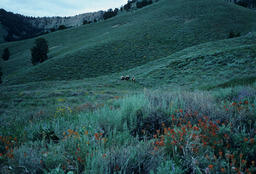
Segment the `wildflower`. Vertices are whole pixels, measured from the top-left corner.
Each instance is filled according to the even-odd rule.
[[[240,152],[240,158],[244,157],[243,156],[242,152],[241,154]]]
[[[248,140],[248,138],[244,138],[244,142],[247,142]]]
[[[106,156],[105,152],[102,156],[104,159]]]
[[[160,134],[160,130],[156,130],[157,134],[159,135]]]
[[[254,138],[251,138],[250,141],[251,144],[255,143],[254,142]]]
[[[233,101],[232,106],[235,106],[236,104],[236,102],[234,102]]]
[[[117,164],[115,167],[116,172],[117,171],[121,169],[120,168]]]
[[[209,169],[213,169],[214,166],[211,164],[209,165],[208,166]]]
[[[245,103],[243,104],[246,104],[247,106],[248,102],[247,100],[243,102]]]
[[[221,172],[224,173],[225,173],[225,169],[223,168],[221,168]]]
[[[83,133],[86,135],[88,135],[88,131],[87,130]]]
[[[178,111],[181,113],[183,113],[183,110],[181,109]]]
[[[219,155],[222,156],[223,154],[223,152],[221,151],[219,151]]]
[[[97,133],[95,133],[94,136],[96,139],[97,140],[99,140],[99,134]]]
[[[73,130],[69,129],[67,130],[70,135],[73,134]]]
[[[242,162],[241,160],[242,164],[246,164],[246,160],[242,160]]]
[[[4,154],[0,153],[0,157],[4,156],[2,155]]]

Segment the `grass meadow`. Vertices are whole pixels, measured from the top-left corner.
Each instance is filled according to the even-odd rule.
[[[3,82],[0,87],[0,174],[152,174],[198,174],[256,174],[256,49],[256,12],[221,0],[161,0],[142,9],[122,13],[108,20],[43,35],[49,45],[49,60],[32,67],[30,50],[36,38],[20,41],[0,44],[0,53],[7,46],[12,56],[8,61],[0,60],[0,65],[3,70]],[[136,82],[119,80],[122,75],[135,76]],[[230,31],[242,33],[240,37],[228,38]]]

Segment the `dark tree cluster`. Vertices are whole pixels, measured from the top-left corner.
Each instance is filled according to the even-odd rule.
[[[63,30],[68,28],[64,25],[60,25],[58,28],[58,30]]]
[[[149,5],[153,3],[152,0],[141,0],[143,1],[139,1],[136,3],[136,7],[139,8],[143,8],[145,6]]]
[[[39,63],[41,63],[46,60],[48,59],[47,52],[48,54],[48,45],[47,41],[43,38],[40,38],[36,39],[34,44],[35,44],[33,48],[31,48],[31,57],[32,55],[31,60],[33,65],[35,65]]]
[[[235,4],[248,8],[256,8],[256,0],[226,0],[226,1],[235,3]]]
[[[9,49],[7,48],[5,48],[2,55],[2,59],[5,61],[7,61],[9,59],[10,55]]]
[[[116,7],[114,11],[111,9],[110,9],[106,12],[103,14],[104,21],[105,20],[109,18],[111,18],[115,16],[116,16],[119,10],[118,10]]]
[[[83,25],[90,24],[92,23],[92,21],[84,20],[83,23]],[[95,18],[95,20],[96,20],[96,19]]]
[[[132,5],[132,3],[136,2],[134,1],[128,1],[127,4],[124,5],[124,10],[128,11],[129,10],[131,9]]]
[[[230,31],[228,38],[233,38],[242,36],[241,35],[241,33],[240,32],[236,33],[232,31]]]
[[[7,28],[8,34],[5,38],[5,41],[13,41],[30,38],[38,35],[42,33],[43,31],[43,30],[32,26],[29,22],[28,24],[28,20],[32,18],[29,17],[26,17],[22,15],[11,13],[13,12],[8,12],[3,9],[0,9],[0,23]],[[16,37],[13,36],[15,35]]]

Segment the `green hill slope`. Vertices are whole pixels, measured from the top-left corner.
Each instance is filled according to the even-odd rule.
[[[88,77],[94,77],[111,73],[123,71],[172,54],[185,48],[198,44],[227,38],[228,35],[231,30],[245,34],[256,29],[256,14],[255,12],[236,5],[227,3],[220,0],[193,0],[189,1],[185,0],[162,0],[157,3],[137,11],[122,14],[109,20],[95,24],[80,27],[52,33],[44,36],[48,41],[50,47],[49,60],[37,66],[32,66],[30,59],[30,49],[33,45],[34,39],[4,44],[0,46],[1,52],[4,47],[9,47],[12,55],[9,61],[3,63],[4,79],[5,83],[22,83],[46,80],[58,80],[81,79]]]
[[[245,36],[233,39],[229,39],[206,43],[187,48],[181,51],[175,53],[165,58],[160,59],[132,69],[126,72],[128,74],[132,74],[136,76],[138,81],[142,86],[151,87],[167,87],[182,86],[197,89],[206,89],[218,87],[223,87],[239,85],[247,85],[256,81],[256,70],[255,66],[256,62],[256,33],[251,33]]]

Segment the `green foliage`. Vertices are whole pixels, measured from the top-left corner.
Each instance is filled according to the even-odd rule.
[[[0,85],[2,82],[2,77],[3,73],[2,72],[2,68],[0,66]]]
[[[103,16],[104,20],[109,19],[107,18],[111,18],[117,15],[118,11],[117,7],[114,11],[111,9],[107,10],[109,11],[104,12]]]
[[[17,14],[11,13],[13,12],[8,12],[1,8],[0,11],[1,16],[0,21],[1,24],[7,28],[8,34],[4,39],[8,42],[11,41],[16,41],[18,40],[30,38],[35,36],[42,32],[42,29],[40,29],[31,25],[31,24],[26,21],[29,17]]]
[[[145,6],[152,4],[152,0],[143,0],[141,1],[137,1],[136,3],[136,7],[139,8],[143,8]]]
[[[233,31],[230,31],[228,38],[233,38],[242,36],[241,35],[241,33],[239,31],[236,35]]]
[[[9,49],[7,48],[5,48],[2,54],[2,58],[5,62],[6,61],[9,59],[10,55]]]
[[[155,174],[180,174],[185,172],[178,167],[180,166],[176,166],[174,162],[170,160],[169,160],[162,162],[160,166],[158,167],[156,172]],[[151,170],[150,174],[154,174],[154,172],[152,171]]]
[[[184,0],[180,1],[173,1],[163,0],[153,4],[147,8],[143,8],[132,13],[123,13],[119,16],[106,21],[99,22],[92,25],[78,27],[73,29],[47,34],[44,37],[48,42],[52,49],[49,55],[52,59],[34,69],[27,60],[27,50],[33,46],[33,40],[26,40],[22,42],[4,44],[3,47],[7,47],[12,51],[12,55],[13,62],[4,65],[8,75],[15,73],[15,75],[6,76],[8,84],[60,80],[80,79],[105,75],[122,72],[131,69],[139,83],[146,86],[155,86],[164,83],[171,85],[177,84],[183,86],[192,85],[196,89],[198,85],[207,86],[209,83],[218,84],[234,78],[232,71],[236,69],[223,65],[228,60],[230,66],[237,66],[237,69],[247,67],[246,73],[238,72],[241,78],[252,73],[253,67],[248,66],[248,62],[242,63],[237,62],[254,57],[254,34],[252,33],[252,38],[244,37],[239,37],[237,41],[232,41],[220,40],[227,38],[230,30],[239,31],[245,34],[253,30],[255,16],[250,10],[222,2],[210,0],[204,1],[201,0],[196,3],[193,1],[189,2],[190,8],[186,8],[188,2]],[[169,67],[159,68],[164,62],[168,64],[172,59],[178,66],[174,65]],[[195,78],[199,76],[204,79],[199,83],[195,83]],[[229,15],[236,18],[236,24],[230,20]],[[202,54],[206,58],[201,61],[197,61]],[[225,68],[225,75],[221,75],[220,69]],[[146,67],[155,66],[150,73]],[[181,56],[186,57],[187,64],[182,61]],[[216,11],[216,15],[212,16],[212,10]],[[170,16],[177,16],[177,18],[170,19]],[[143,70],[136,68],[143,65]],[[206,5],[210,3],[214,4],[212,6]],[[244,42],[248,46],[242,46]],[[178,80],[183,77],[187,79]],[[206,43],[203,45],[197,45],[202,43]],[[220,18],[223,22],[219,23]],[[152,65],[149,63],[155,61]],[[223,78],[214,78],[220,76]],[[206,22],[199,22],[201,20]],[[196,54],[189,54],[192,52]]]
[[[58,28],[58,30],[63,30],[68,28],[64,25],[60,25]]]
[[[39,38],[35,40],[34,44],[35,44],[33,48],[31,48],[31,56],[32,56],[31,60],[33,65],[36,65],[37,63],[41,63],[48,59],[47,52],[48,54],[48,45],[47,41],[43,38]]]

